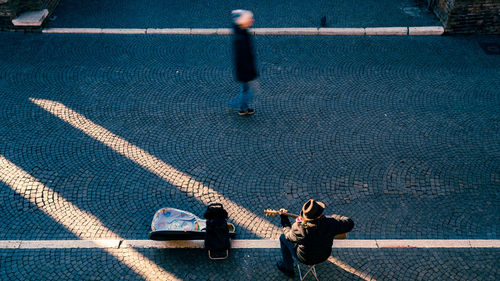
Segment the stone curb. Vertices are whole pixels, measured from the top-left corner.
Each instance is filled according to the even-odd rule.
[[[217,33],[217,29],[215,28],[211,29],[197,28],[192,28],[190,32],[191,35],[216,35]]]
[[[100,30],[102,34],[146,34],[146,29],[122,29],[108,28],[104,28]]]
[[[0,241],[0,248],[32,249],[55,249],[78,248],[88,249],[93,248],[119,248],[121,240],[24,240],[22,241],[18,240],[13,243],[10,241]]]
[[[377,247],[380,248],[471,248],[469,240],[377,240]]]
[[[500,248],[500,240],[469,240],[469,242],[471,246],[471,248]]]
[[[440,26],[424,26],[420,27],[409,27],[409,30],[408,35],[440,35],[444,34],[444,27]]]
[[[172,28],[158,29],[148,28],[150,29],[146,29],[146,34],[188,34],[190,33],[190,29],[186,28]]]
[[[319,33],[318,28],[254,28],[250,30],[252,34],[259,35],[318,35]]]
[[[102,29],[98,28],[44,28],[46,29],[42,29],[42,33],[47,33],[66,34],[98,34],[102,33]]]
[[[123,248],[204,248],[204,240],[181,240],[163,241],[141,240],[4,240],[0,242],[0,249],[72,249],[77,248],[84,249]],[[477,248],[500,248],[500,240],[491,239],[487,240],[475,239],[470,240],[462,239],[442,239],[444,240],[432,239],[400,240],[354,240],[335,240],[332,248],[341,248],[345,249],[349,248],[360,249],[358,248],[375,249],[402,248],[466,248],[470,249]],[[237,249],[275,249],[280,248],[279,240],[272,240],[258,239],[252,240],[238,239],[232,241],[232,248]]]
[[[318,34],[321,35],[366,35],[365,28],[319,28],[318,30]]]
[[[397,35],[401,36],[406,35],[440,35],[444,34],[444,28],[440,26],[424,26],[420,27],[380,27],[358,28],[254,28],[249,31],[255,35],[368,35],[372,36],[377,35]],[[228,35],[232,34],[232,30],[228,28],[159,28],[137,29],[103,28],[46,28],[41,31],[44,33],[67,34],[133,34],[190,35]]]
[[[365,34],[368,35],[408,35],[408,27],[377,27],[373,28],[365,28]]]

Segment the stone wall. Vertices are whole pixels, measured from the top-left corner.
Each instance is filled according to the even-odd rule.
[[[12,5],[11,1],[7,0],[0,0],[0,18],[12,18],[13,14],[14,16],[16,12],[14,6],[15,5]]]
[[[37,11],[45,9],[48,9],[49,13],[49,18],[61,0],[0,0],[0,31],[36,31],[42,29],[39,27],[15,27],[12,23],[12,19],[14,19],[22,13],[29,11]]]
[[[20,14],[26,11],[35,11],[40,10],[44,8],[44,2],[50,2],[50,0],[42,1],[44,0],[28,0],[30,1],[22,0],[0,0],[0,16],[4,17],[8,17],[12,19],[17,17]]]
[[[430,9],[434,11],[434,12],[444,25],[448,21],[448,16],[453,7],[454,1],[446,0],[427,0],[429,8]]]
[[[459,34],[475,34],[479,33],[484,34],[500,34],[500,0],[427,0],[429,6],[443,23],[446,33]]]

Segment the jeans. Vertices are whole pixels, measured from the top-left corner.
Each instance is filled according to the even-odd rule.
[[[251,82],[242,82],[241,84],[240,91],[239,95],[234,98],[230,101],[228,103],[229,106],[233,108],[237,109],[241,111],[245,111],[249,109],[249,105],[253,100],[253,91],[252,87]]]
[[[281,233],[280,240],[280,244],[282,256],[282,261],[284,266],[288,269],[293,270],[294,262],[293,258],[296,258],[296,244],[286,239],[285,235]]]

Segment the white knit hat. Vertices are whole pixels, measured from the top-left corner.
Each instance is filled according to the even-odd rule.
[[[253,14],[252,12],[247,10],[237,9],[238,10],[233,10],[231,13],[233,18],[233,22],[237,25],[240,26],[245,23],[246,23],[251,20],[253,20]]]

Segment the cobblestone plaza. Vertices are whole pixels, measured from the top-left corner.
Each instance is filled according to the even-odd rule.
[[[239,89],[233,78],[230,35],[157,35],[0,33],[0,241],[74,240],[147,240],[153,214],[165,206],[187,210],[201,217],[208,203],[222,202],[230,214],[230,221],[236,225],[236,239],[269,240],[279,238],[279,219],[265,217],[262,210],[284,208],[296,212],[311,197],[326,203],[326,212],[349,216],[357,223],[348,240],[395,239],[461,239],[499,241],[500,197],[500,56],[492,54],[484,47],[500,45],[499,36],[281,36],[263,35],[254,37],[260,75],[255,100],[256,114],[242,117],[224,105]],[[201,249],[118,248],[4,248],[0,249],[0,280],[287,280],[273,265],[280,255],[279,249],[233,249],[228,260],[212,262]],[[499,247],[473,248],[333,248],[331,260],[317,267],[322,280],[500,280]],[[68,19],[62,15],[50,25],[58,27]]]

